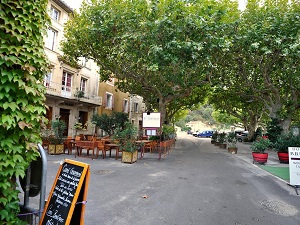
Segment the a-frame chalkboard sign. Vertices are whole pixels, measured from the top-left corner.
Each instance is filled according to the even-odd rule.
[[[67,159],[65,159],[63,163],[60,167],[53,185],[39,224],[40,225],[84,225],[84,214],[88,188],[88,184],[90,175],[90,165],[88,164]]]

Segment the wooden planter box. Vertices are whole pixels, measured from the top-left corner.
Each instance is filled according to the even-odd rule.
[[[56,144],[58,145],[53,144],[49,144],[48,149],[48,154],[52,154],[54,155],[59,154],[63,154],[64,152],[64,144]]]
[[[228,148],[228,153],[235,154],[237,154],[237,150],[239,149],[236,148]]]
[[[122,151],[122,162],[125,163],[129,163],[131,164],[137,161],[138,157],[138,151],[132,152],[130,152]]]
[[[219,146],[219,148],[224,149],[228,148],[227,147],[227,144],[225,143],[220,143]]]

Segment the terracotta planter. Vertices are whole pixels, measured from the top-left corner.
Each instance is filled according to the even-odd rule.
[[[225,149],[227,148],[227,144],[225,143],[221,143],[220,145],[219,143],[219,148],[224,149]]]
[[[212,140],[211,139],[211,144],[214,144],[216,142]]]
[[[130,152],[122,151],[122,162],[127,163],[131,163],[131,164],[137,161],[138,155],[138,151],[132,152]]]
[[[238,154],[237,153],[238,148],[228,148],[228,153],[234,154]]]
[[[221,144],[219,142],[215,142],[214,144],[215,146],[219,146]]]
[[[278,158],[281,164],[282,163],[289,163],[289,156],[288,152],[278,152],[277,155],[278,153]]]
[[[267,162],[268,157],[268,153],[260,153],[252,152],[253,159],[253,163],[256,162],[261,163],[263,164]]]

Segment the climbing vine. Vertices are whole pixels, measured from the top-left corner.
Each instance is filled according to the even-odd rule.
[[[43,35],[46,35],[46,24],[49,20],[46,12],[47,0],[1,0],[0,7],[0,97],[0,204],[0,218],[1,224],[23,224],[17,217],[19,212],[18,197],[19,192],[17,188],[16,177],[24,177],[26,169],[31,161],[38,156],[37,145],[41,140],[39,134],[41,121],[45,112],[45,107],[44,103],[45,97],[45,89],[43,85],[42,80],[47,68],[47,62],[44,52]]]

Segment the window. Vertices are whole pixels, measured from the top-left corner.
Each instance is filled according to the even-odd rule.
[[[71,92],[71,88],[72,74],[68,74],[70,73],[64,71],[63,73],[62,82],[62,90],[67,92]]]
[[[138,103],[136,101],[134,104],[134,112],[137,113],[138,113],[138,109],[139,111],[138,107]]]
[[[52,74],[52,72],[48,72],[48,73],[44,75],[44,86],[49,87],[50,87],[51,80]]]
[[[126,99],[124,99],[123,104],[123,111],[124,113],[128,113],[128,100]]]
[[[112,109],[113,107],[113,95],[110,93],[106,93],[106,99],[105,97],[106,101],[106,108]]]
[[[57,31],[56,31],[51,28],[48,29],[47,37],[45,45],[46,47],[52,50],[54,50],[55,42],[57,35]]]
[[[83,78],[81,78],[80,85],[80,91],[81,91],[85,92],[86,90],[87,79]]]
[[[60,13],[60,11],[54,7],[52,6],[51,5],[50,12],[50,16],[53,20],[58,21],[59,21]]]

